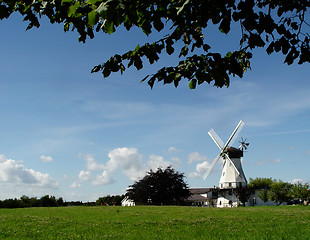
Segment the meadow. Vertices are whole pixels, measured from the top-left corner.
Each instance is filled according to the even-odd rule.
[[[78,207],[63,207],[11,209],[0,209],[0,239],[7,239],[269,239],[310,239],[310,207],[300,206],[258,207],[235,208],[229,209],[187,207],[165,206],[161,207],[147,206],[125,207],[108,207],[104,206],[90,207],[80,206]]]

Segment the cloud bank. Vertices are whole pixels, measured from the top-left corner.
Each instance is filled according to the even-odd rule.
[[[19,161],[14,160],[6,158],[4,155],[0,155],[0,183],[6,183],[27,186],[33,186],[45,188],[55,188],[59,185],[47,174],[41,173],[32,169],[28,169]]]
[[[155,170],[159,167],[165,168],[172,164],[172,162],[164,160],[164,157],[157,155],[153,154],[149,156],[147,163],[143,163],[143,155],[138,152],[138,149],[134,148],[128,148],[124,147],[122,148],[118,148],[111,150],[108,154],[109,160],[105,163],[98,163],[91,154],[79,154],[79,157],[86,161],[86,170],[80,171],[78,178],[81,181],[90,182],[91,185],[105,185],[113,183],[116,181],[113,176],[115,175],[117,171],[121,171],[125,175],[132,181],[136,181],[145,176],[146,172],[151,169]],[[179,159],[173,158],[173,162],[179,162]],[[96,173],[100,170],[101,174]]]

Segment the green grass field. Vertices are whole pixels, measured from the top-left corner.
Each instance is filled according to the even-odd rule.
[[[165,207],[138,206],[134,207],[70,207],[48,208],[8,209],[0,209],[0,239],[7,239],[269,239],[310,239],[310,207],[298,206],[264,207],[255,207],[226,209],[183,207]]]

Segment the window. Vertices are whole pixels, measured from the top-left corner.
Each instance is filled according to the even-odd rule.
[[[232,183],[229,183],[229,187],[233,186],[232,185]]]

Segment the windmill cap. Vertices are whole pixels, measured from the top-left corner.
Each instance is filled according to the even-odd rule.
[[[243,157],[243,151],[237,148],[231,147],[227,147],[226,151],[227,151],[229,158],[239,158]]]

